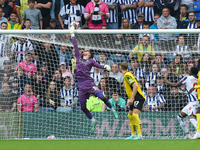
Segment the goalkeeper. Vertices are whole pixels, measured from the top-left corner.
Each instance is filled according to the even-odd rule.
[[[196,106],[197,111],[196,109],[197,126],[197,131],[195,135],[194,135],[192,139],[200,139],[200,105]],[[199,58],[198,65],[198,71],[199,69],[198,74],[198,82],[196,86],[195,86],[191,89],[190,89],[189,93],[193,93],[191,92],[195,89],[197,89],[197,94],[199,102],[200,100],[200,60]]]
[[[94,132],[96,128],[97,121],[94,118],[90,112],[86,107],[86,99],[88,99],[90,95],[91,94],[96,95],[94,96],[98,97],[110,108],[114,115],[116,119],[118,118],[118,114],[117,113],[111,105],[107,98],[105,98],[101,91],[98,88],[93,81],[93,80],[90,76],[90,71],[93,66],[99,68],[103,69],[104,68],[108,70],[109,71],[111,70],[110,66],[106,65],[102,65],[98,64],[93,58],[90,57],[92,56],[89,50],[83,50],[80,54],[75,37],[75,33],[74,35],[75,30],[74,26],[71,26],[70,28],[70,32],[72,40],[72,42],[74,46],[76,61],[76,66],[74,72],[76,79],[77,77],[79,92],[79,100],[81,105],[81,109],[90,120],[91,120],[92,124],[92,131]]]

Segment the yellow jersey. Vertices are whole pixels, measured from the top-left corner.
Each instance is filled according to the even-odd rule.
[[[138,62],[139,61],[141,61],[142,57],[145,52],[149,52],[151,56],[155,56],[155,52],[154,48],[150,45],[149,44],[147,48],[143,47],[143,44],[140,44],[136,46],[132,51],[132,53],[137,55]]]
[[[134,91],[132,91],[133,89],[132,84],[135,83],[138,85],[138,89],[136,94],[134,100],[137,99],[135,100],[145,99],[145,96],[142,91],[137,81],[133,75],[134,74],[129,73],[131,72],[126,72],[124,75],[124,84],[126,92],[128,97],[131,98],[132,92]]]
[[[198,100],[200,100],[200,71],[198,71],[198,79],[197,86],[193,87],[198,90],[197,91]]]

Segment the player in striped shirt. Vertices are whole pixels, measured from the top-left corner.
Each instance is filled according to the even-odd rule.
[[[122,21],[124,18],[128,18],[129,19],[131,24],[133,24],[137,22],[137,17],[136,19],[137,15],[137,6],[138,0],[119,0],[119,2],[122,12]]]
[[[186,87],[186,88],[188,95],[188,101],[189,103],[183,108],[181,112],[177,117],[177,118],[179,122],[181,127],[185,133],[186,134],[185,139],[190,139],[191,137],[187,128],[185,121],[182,119],[187,116],[191,117],[190,118],[190,121],[196,129],[197,127],[196,114],[196,110],[195,106],[198,105],[199,105],[199,103],[198,99],[196,95],[197,95],[197,91],[195,90],[190,93],[188,91],[196,85],[197,85],[197,80],[198,68],[194,67],[192,67],[190,71],[190,75],[183,78],[178,82],[177,83],[173,83],[169,81],[165,78],[164,77],[164,82],[174,87],[179,87],[184,84]]]
[[[155,0],[139,0],[138,4],[139,10],[140,13],[141,11],[144,15],[145,19],[145,21],[150,23],[150,25],[152,25],[154,21],[154,6]]]
[[[103,2],[107,4],[108,8],[109,8],[110,18],[106,20],[107,24],[107,29],[118,29],[118,6],[119,0],[102,0]]]

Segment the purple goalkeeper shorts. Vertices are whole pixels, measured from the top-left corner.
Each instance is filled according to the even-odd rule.
[[[83,82],[79,82],[78,84],[79,90],[79,99],[80,103],[82,101],[86,101],[86,99],[89,99],[90,94],[92,94],[96,96],[100,91],[101,93],[101,91],[92,80],[87,80]]]

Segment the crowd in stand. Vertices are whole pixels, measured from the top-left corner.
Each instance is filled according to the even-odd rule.
[[[145,94],[146,98],[142,111],[180,111],[187,102],[186,94],[184,86],[180,88],[172,87],[163,82],[163,78],[167,78],[170,82],[177,82],[185,76],[189,75],[190,68],[196,66],[200,56],[198,53],[191,53],[190,50],[200,50],[199,34],[189,34],[185,35],[177,34],[141,34],[137,35],[127,34],[118,34],[114,35],[81,35],[76,38],[79,44],[106,50],[83,49],[93,52],[94,58],[99,64],[111,66],[111,72],[94,67],[91,71],[91,76],[97,86],[109,100],[114,109],[118,111],[127,111],[129,108],[125,105],[128,99],[124,90],[123,80],[123,76],[120,72],[119,67],[120,62],[125,61],[129,61],[129,70],[136,78]],[[1,30],[6,30],[63,29],[69,29],[71,21],[77,20],[80,24],[80,29],[139,29],[200,29],[200,2],[192,0],[105,0],[6,0],[0,0],[0,20]],[[16,111],[20,112],[45,111],[80,111],[78,100],[78,88],[74,72],[76,61],[73,48],[63,45],[52,44],[45,41],[38,41],[30,40],[22,37],[14,38],[13,36],[11,44],[6,35],[0,35],[0,82],[1,86],[0,95],[0,112],[11,112]],[[87,102],[87,108],[91,111],[110,111],[96,96],[91,95]],[[54,40],[53,35],[49,36],[43,33],[39,38]],[[124,51],[109,52],[105,49],[131,50],[130,52]],[[162,51],[168,51],[169,53],[162,53]],[[84,50],[80,48],[80,52]]]

